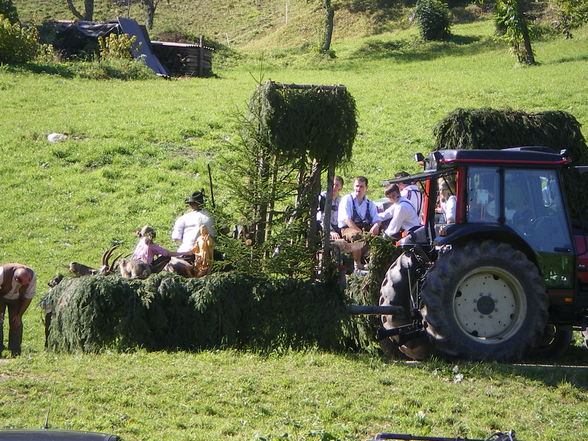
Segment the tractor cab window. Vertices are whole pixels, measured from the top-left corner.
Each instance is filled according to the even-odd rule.
[[[482,167],[472,167],[468,170],[467,183],[467,198],[466,202],[467,212],[467,219],[469,223],[475,223],[482,222],[487,223],[498,222],[499,214],[499,191],[500,177],[498,168]]]
[[[552,253],[556,249],[572,249],[568,224],[566,220],[565,210],[555,170],[505,169],[504,175],[505,223],[516,231],[519,235],[527,240],[535,250]]]

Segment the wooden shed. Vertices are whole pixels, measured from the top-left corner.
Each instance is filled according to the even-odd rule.
[[[210,76],[212,73],[212,56],[213,48],[205,46],[201,43],[197,45],[193,44],[157,41],[151,41],[150,44],[152,51],[166,68],[171,76]]]

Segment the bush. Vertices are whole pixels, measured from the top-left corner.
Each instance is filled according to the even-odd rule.
[[[13,24],[19,22],[19,19],[16,8],[13,4],[12,0],[0,0],[0,15],[3,15],[7,19]]]
[[[0,63],[14,64],[23,63],[34,60],[39,52],[41,47],[36,29],[22,27],[17,23],[12,23],[2,15],[0,15]]]
[[[104,60],[121,59],[133,59],[132,50],[133,46],[136,45],[136,36],[129,37],[127,34],[116,34],[112,33],[106,37],[99,37],[98,39],[100,59]],[[137,48],[138,50],[140,46],[139,43]]]
[[[413,19],[419,26],[421,36],[425,41],[436,40],[443,40],[448,38],[450,34],[450,13],[447,5],[439,0],[418,0],[413,13]]]
[[[116,59],[109,59],[99,62],[81,62],[71,63],[70,65],[75,76],[91,79],[109,79],[132,80],[141,80],[154,78],[154,74],[152,70],[145,65],[142,61],[138,60]]]

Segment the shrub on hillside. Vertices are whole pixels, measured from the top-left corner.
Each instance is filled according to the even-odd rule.
[[[450,34],[450,13],[447,5],[439,0],[418,0],[413,13],[413,19],[419,27],[421,37],[426,41],[435,40],[443,40],[448,38]]]
[[[588,21],[588,3],[583,0],[549,0],[555,16],[553,22],[554,27],[566,37],[564,38],[572,38],[572,30],[577,29]]]
[[[13,0],[0,0],[0,15],[3,15],[7,19],[13,24],[19,22],[19,18],[18,15],[17,10],[12,1]]]
[[[101,60],[124,59],[133,59],[132,49],[137,40],[135,36],[130,37],[128,34],[117,34],[113,33],[105,37],[98,37],[99,55]],[[140,49],[140,42],[136,47]]]
[[[140,60],[116,59],[102,60],[104,61],[81,62],[71,63],[71,68],[75,76],[83,78],[94,79],[109,79],[132,80],[137,80],[152,79],[154,75],[153,71],[149,68]]]
[[[13,64],[23,63],[34,60],[41,48],[41,47],[36,29],[23,27],[17,23],[12,23],[2,15],[0,15],[0,63]]]

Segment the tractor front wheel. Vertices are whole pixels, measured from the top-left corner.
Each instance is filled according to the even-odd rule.
[[[380,306],[400,306],[404,308],[404,312],[399,314],[382,316],[382,326],[386,329],[394,328],[412,323],[411,314],[411,309],[418,308],[411,299],[411,289],[414,294],[413,298],[416,298],[417,290],[417,280],[414,274],[414,267],[418,264],[415,256],[411,252],[401,254],[388,270],[381,286],[379,302]],[[412,359],[418,360],[422,360],[428,357],[431,352],[431,346],[427,335],[422,335],[407,341],[402,341],[399,336],[390,337],[380,343],[383,348],[392,346],[398,348],[403,354]]]
[[[519,359],[531,348],[536,346],[546,327],[548,315],[548,298],[546,288],[536,266],[521,252],[504,243],[488,240],[481,242],[473,242],[444,251],[427,274],[421,292],[422,307],[421,312],[426,330],[436,351],[445,356],[479,360],[513,361]]]

